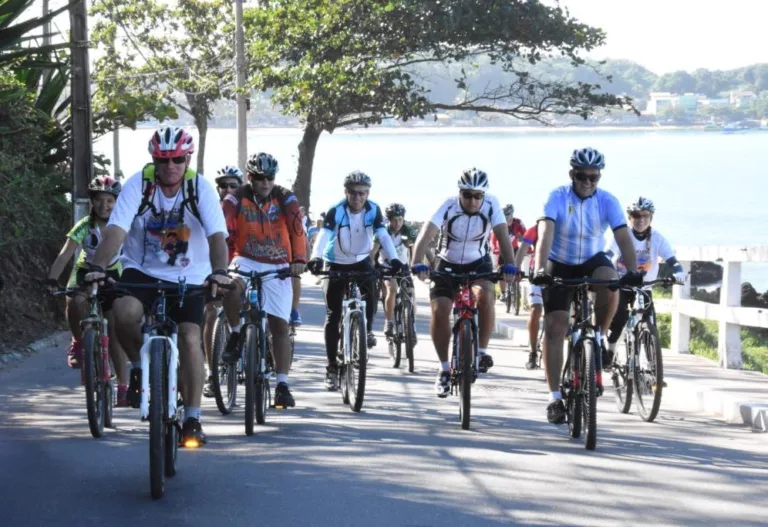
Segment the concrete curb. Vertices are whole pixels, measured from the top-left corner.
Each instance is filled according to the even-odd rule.
[[[512,345],[515,346],[529,348],[529,340],[527,328],[518,328],[511,326],[508,322],[497,318],[495,322],[494,335],[510,340]]]
[[[60,346],[66,344],[71,337],[70,331],[60,331],[33,342],[22,348],[5,353],[0,353],[0,369],[10,364],[18,362],[24,359],[27,355],[38,352],[49,347]]]

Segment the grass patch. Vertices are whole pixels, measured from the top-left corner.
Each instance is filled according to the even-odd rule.
[[[754,330],[745,327],[741,332],[743,369],[760,372],[768,375],[768,342]],[[691,317],[691,330],[690,351],[694,354],[718,361],[717,345],[718,335],[718,325],[716,321],[702,320]],[[671,340],[671,314],[657,314],[657,323],[662,347],[669,348]]]

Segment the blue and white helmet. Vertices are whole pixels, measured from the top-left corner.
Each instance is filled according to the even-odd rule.
[[[486,172],[473,167],[464,171],[458,181],[458,188],[461,190],[470,190],[487,191],[489,186],[488,176]]]
[[[570,162],[571,167],[576,168],[586,168],[603,169],[605,166],[605,160],[603,154],[596,150],[590,147],[574,150],[571,157]]]
[[[257,154],[252,155],[247,162],[246,169],[249,174],[264,176],[274,177],[279,170],[278,161],[270,154],[261,152]]]
[[[241,170],[234,166],[230,166],[228,165],[217,171],[218,178],[216,177],[215,181],[218,185],[223,179],[230,178],[236,178],[241,186],[243,182],[243,174]]]
[[[655,207],[653,203],[650,199],[640,196],[635,200],[631,202],[627,205],[626,210],[627,214],[631,214],[635,212],[646,211],[652,214],[655,212]]]

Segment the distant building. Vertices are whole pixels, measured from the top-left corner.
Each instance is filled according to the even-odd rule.
[[[647,107],[645,113],[651,115],[660,115],[669,109],[674,108],[677,103],[678,96],[669,92],[652,92],[650,95]]]
[[[753,100],[757,98],[756,94],[751,91],[730,91],[729,94],[729,100],[730,104],[738,108],[743,108],[747,107],[751,104]]]

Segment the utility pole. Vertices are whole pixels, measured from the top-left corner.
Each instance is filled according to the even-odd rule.
[[[93,170],[91,101],[90,86],[90,81],[86,0],[79,0],[70,7],[70,12],[72,67],[71,84],[72,106],[72,199],[74,206],[74,218],[76,222],[87,215],[89,211],[88,186],[92,178]]]
[[[244,92],[245,82],[245,51],[243,21],[243,0],[235,0],[235,6],[236,28],[235,38],[236,48],[236,62],[237,114],[238,154],[238,167],[245,172],[247,159],[247,96]]]
[[[43,32],[42,45],[45,47],[50,45],[51,43],[50,35],[51,31],[51,24],[48,20],[43,26]],[[45,17],[49,12],[49,0],[43,0],[42,7],[42,16]],[[48,82],[52,74],[51,69],[47,68],[44,73],[43,78],[43,82]]]

